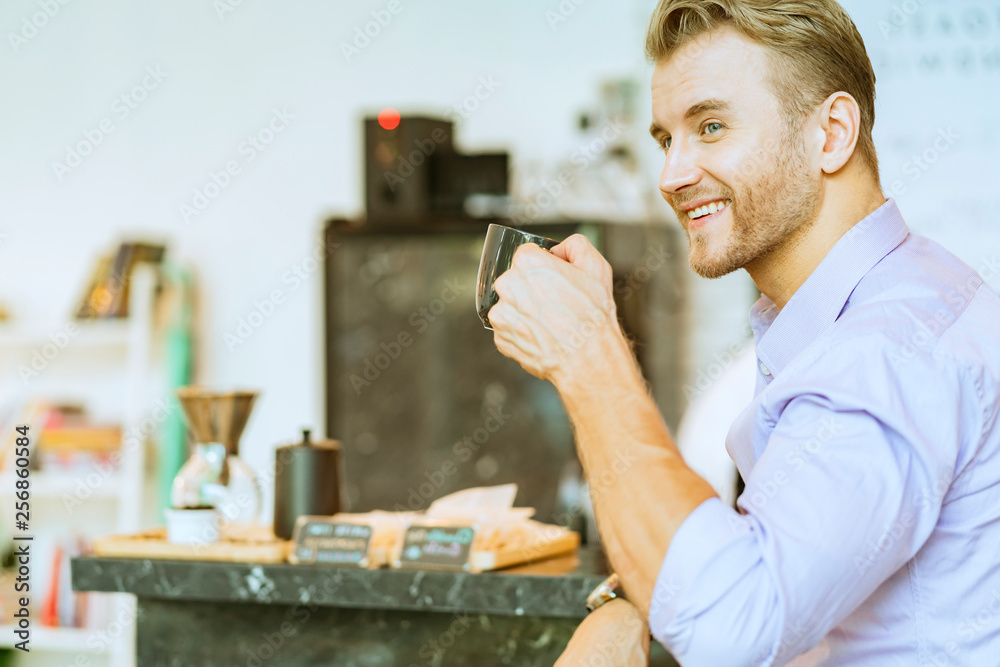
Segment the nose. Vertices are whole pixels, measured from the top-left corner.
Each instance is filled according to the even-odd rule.
[[[677,194],[684,188],[698,183],[702,176],[702,171],[696,164],[693,151],[684,147],[680,141],[675,141],[667,151],[665,158],[665,163],[659,179],[659,188],[664,197]]]

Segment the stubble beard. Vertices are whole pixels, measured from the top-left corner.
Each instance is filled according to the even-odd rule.
[[[732,225],[727,238],[716,250],[712,248],[712,233],[700,231],[687,232],[689,240],[689,261],[693,271],[706,278],[718,278],[744,267],[770,254],[787,240],[808,230],[816,219],[821,201],[820,182],[810,176],[802,136],[788,128],[778,146],[788,146],[787,150],[776,152],[772,161],[754,166],[755,175],[737,184],[734,189],[724,188],[721,198],[730,199],[729,213],[732,218]]]

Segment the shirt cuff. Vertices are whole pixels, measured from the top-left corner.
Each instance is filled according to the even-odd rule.
[[[751,533],[751,528],[745,517],[726,505],[716,496],[700,504],[683,522],[672,539],[655,585],[649,613],[649,621],[652,634],[662,642],[663,631],[675,620],[684,591],[689,591],[706,564],[732,543],[744,538]]]

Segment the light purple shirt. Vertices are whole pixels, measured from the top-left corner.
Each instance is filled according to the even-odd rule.
[[[782,665],[812,650],[795,664],[880,667],[1000,666],[1000,429],[995,428],[1000,400],[1000,300],[978,274],[939,245],[909,231],[891,199],[845,234],[780,312],[763,296],[750,310],[758,360],[756,397],[730,429],[726,445],[747,486],[734,511],[715,498],[705,502],[686,519],[671,543],[656,584],[650,616],[651,632],[686,667]]]

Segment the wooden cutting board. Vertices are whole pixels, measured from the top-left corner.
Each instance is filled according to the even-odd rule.
[[[249,529],[244,528],[225,532],[219,541],[205,545],[186,545],[169,543],[166,538],[166,529],[162,527],[133,535],[113,535],[95,539],[93,545],[93,555],[113,557],[216,561],[264,563],[280,563],[286,560],[290,542],[275,538],[268,526],[260,526]]]
[[[473,572],[491,571],[509,567],[520,564],[540,561],[558,556],[575,553],[580,543],[580,535],[572,530],[552,539],[529,545],[516,546],[511,548],[487,551],[475,551],[470,554],[470,565]]]

